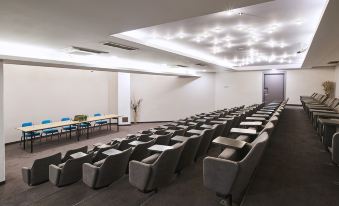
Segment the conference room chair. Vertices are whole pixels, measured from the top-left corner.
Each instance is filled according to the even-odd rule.
[[[122,139],[119,143],[118,141],[115,147],[114,145],[114,148],[122,151],[123,150],[125,150],[131,147],[132,146],[128,144],[131,142],[137,140],[137,137],[133,136],[135,137],[131,136],[133,137]]]
[[[27,132],[25,135],[26,140],[30,140],[28,139],[39,137],[41,135],[40,132]],[[33,123],[31,122],[25,122],[20,126],[25,127],[33,126]],[[20,146],[21,144],[21,143],[24,139],[24,133],[22,132],[21,140],[20,141]]]
[[[205,187],[215,192],[220,197],[224,199],[228,202],[228,205],[232,205],[233,202],[239,205],[252,175],[264,151],[268,138],[268,133],[263,133],[258,141],[242,159],[237,161],[213,157],[206,157],[203,162],[203,183]]]
[[[40,141],[42,137],[46,137],[47,139],[48,135],[49,137],[50,135],[52,140],[52,136],[55,134],[58,134],[58,139],[60,139],[60,133],[58,129],[56,128],[50,128],[42,130],[40,138]],[[47,120],[43,120],[42,119],[41,124],[48,124],[53,122],[49,119],[45,119]]]
[[[130,161],[134,160],[139,161],[143,160],[144,159],[150,155],[150,151],[147,149],[150,147],[155,143],[155,139],[151,139],[153,140],[139,144],[134,147],[133,147],[131,156],[130,157]]]
[[[216,138],[217,137],[222,136],[222,134],[226,126],[226,124],[214,124],[215,128],[215,131],[213,135],[212,140]]]
[[[111,145],[109,146],[104,148],[100,148],[95,151],[87,152],[90,154],[92,154],[92,162],[97,162],[101,160],[107,158],[105,157],[107,156],[102,153],[105,152],[107,150],[111,149],[115,147],[115,145]]]
[[[62,128],[61,132],[65,132],[66,136],[66,138],[68,133],[76,130],[78,128],[74,125],[69,125],[67,126],[62,127]],[[61,121],[68,121],[72,120],[68,117],[65,117],[61,118]],[[70,137],[71,139],[71,136]]]
[[[194,136],[187,137],[187,139],[185,142],[180,158],[175,171],[176,171],[176,173],[180,174],[183,169],[187,167],[193,163],[201,141],[203,135],[192,135]]]
[[[95,126],[99,126],[101,130],[101,128],[102,126],[106,124],[107,126],[107,131],[109,128],[108,121],[106,120],[99,120],[95,121],[94,127]],[[97,113],[93,115],[95,116],[93,117],[99,117],[103,115],[101,113]]]
[[[171,182],[174,178],[176,167],[178,163],[180,156],[184,146],[184,143],[179,143],[174,145],[173,144],[173,149],[166,150],[159,155],[157,154],[153,155],[157,158],[153,158],[152,156],[141,161],[131,161],[129,164],[129,180],[130,184],[134,186],[139,190],[146,193],[153,191],[157,191],[159,187],[161,187]]]
[[[57,154],[34,160],[33,164],[30,168],[28,167],[23,167],[22,169],[22,173],[23,181],[30,186],[32,186],[40,184],[48,181],[49,179],[49,165],[52,164],[57,165],[61,163],[61,153],[57,153]]]
[[[80,152],[87,153],[88,151],[88,146],[84,146],[76,149],[68,150],[63,157],[62,160],[63,163],[70,159],[71,159],[71,155],[75,153]]]
[[[132,150],[133,149],[129,148],[117,154],[108,156],[104,159],[99,161],[92,164],[86,163],[82,165],[83,181],[85,184],[94,189],[96,189],[108,186],[115,181],[121,178],[125,174],[126,170]]]
[[[196,160],[200,157],[206,155],[208,150],[213,137],[214,131],[215,133],[215,128],[211,129],[206,129],[201,133],[202,137],[199,145],[198,150],[196,154],[195,159]]]
[[[155,144],[160,145],[169,145],[172,135],[173,134],[169,133],[167,134],[161,135],[156,138],[155,140]]]
[[[92,155],[88,154],[87,155],[82,157],[73,159],[73,158],[69,159],[64,163],[58,165],[54,165],[54,164],[49,165],[49,181],[56,186],[60,187],[74,183],[78,181],[82,178],[82,165],[85,163],[90,163],[92,159]]]
[[[332,138],[332,144],[328,149],[331,154],[331,158],[334,164],[339,165],[339,133],[335,133]]]

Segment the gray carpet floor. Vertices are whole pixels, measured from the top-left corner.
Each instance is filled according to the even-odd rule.
[[[176,177],[170,185],[159,189],[158,193],[141,193],[129,184],[127,175],[108,187],[97,190],[90,189],[80,181],[74,184],[60,188],[54,186],[49,182],[33,187],[29,187],[22,182],[20,169],[24,166],[30,166],[35,158],[60,151],[64,152],[69,149],[100,142],[106,142],[115,137],[124,137],[126,134],[153,127],[159,124],[139,124],[128,127],[121,127],[120,132],[96,131],[88,139],[82,138],[79,142],[67,139],[36,143],[35,152],[31,154],[21,150],[17,144],[6,146],[6,184],[0,187],[0,205],[39,205],[44,206],[63,205],[74,205],[89,206],[93,205],[142,206],[166,206],[183,205],[208,206],[219,205],[220,199],[212,192],[203,187],[202,178],[202,159],[184,170],[181,175]],[[329,154],[325,151],[304,112],[300,108],[288,107],[285,111],[260,164],[257,169],[243,201],[243,205],[248,206],[299,205],[339,205],[339,168],[333,165],[330,160]],[[214,157],[221,149],[213,147],[208,153]]]

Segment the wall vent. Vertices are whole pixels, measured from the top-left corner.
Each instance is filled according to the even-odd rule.
[[[134,47],[121,44],[113,42],[106,42],[102,44],[104,45],[117,48],[131,51],[134,50],[138,50],[139,48]]]
[[[189,66],[178,64],[175,66],[185,68]]]
[[[332,61],[328,62],[328,64],[338,64],[339,62],[339,61]]]
[[[207,64],[200,63],[196,63],[197,66],[205,67],[206,65]]]

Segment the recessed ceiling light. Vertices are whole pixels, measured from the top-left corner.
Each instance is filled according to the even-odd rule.
[[[218,33],[222,32],[222,28],[220,27],[216,27],[212,29],[212,31]]]
[[[180,39],[181,39],[185,38],[187,35],[185,33],[181,32],[177,35]]]
[[[221,48],[219,47],[213,47],[212,50],[213,53],[216,54],[220,52],[221,52]]]
[[[202,42],[201,41],[201,38],[202,37],[198,36],[193,40],[196,41],[198,43]]]
[[[247,43],[248,46],[252,46],[253,44],[253,42],[249,40]]]
[[[280,43],[280,48],[285,48],[286,46],[287,45],[283,42]]]
[[[229,42],[228,41],[227,48],[231,48],[233,45]]]
[[[230,16],[234,14],[234,11],[232,10],[227,10],[226,13],[227,16]]]
[[[304,23],[303,19],[299,18],[295,20],[294,23],[294,24],[299,25],[300,25]]]
[[[245,26],[241,24],[239,25],[237,25],[236,28],[237,30],[242,31],[245,29]]]
[[[214,46],[215,45],[219,43],[219,41],[216,37],[213,41]]]

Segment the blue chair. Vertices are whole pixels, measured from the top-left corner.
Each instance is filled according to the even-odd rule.
[[[67,136],[67,132],[72,132],[70,131],[75,130],[78,128],[74,125],[68,125],[70,126],[66,126],[62,127],[62,131],[65,131],[66,133],[66,138]],[[63,121],[70,121],[71,119],[67,117],[64,117],[60,120]]]
[[[108,121],[106,120],[97,120],[99,121],[95,121],[95,125],[93,126],[99,125],[101,129],[101,126],[107,124],[108,126]],[[102,116],[102,114],[101,113],[98,113],[94,114],[94,117]],[[107,128],[108,130],[108,127]]]
[[[26,140],[29,139],[34,138],[38,136],[40,136],[40,132],[30,132],[25,134]],[[33,126],[33,123],[31,122],[25,122],[20,126],[24,127]],[[22,143],[24,137],[24,133],[22,131],[22,134],[20,144],[21,146],[21,141]]]
[[[58,129],[56,128],[48,128],[50,129],[46,129],[42,130],[41,137],[44,135],[46,136],[44,137],[51,136],[51,138],[52,140],[52,136],[55,134],[59,134],[59,138],[60,138],[60,134]],[[41,124],[48,124],[52,122],[52,121],[48,119],[47,120],[43,120],[42,119]]]
[[[84,129],[91,128],[91,126],[92,126],[90,122],[83,122],[78,125],[80,129]],[[81,133],[83,132],[81,131],[80,131]],[[93,128],[92,129],[93,131]]]

